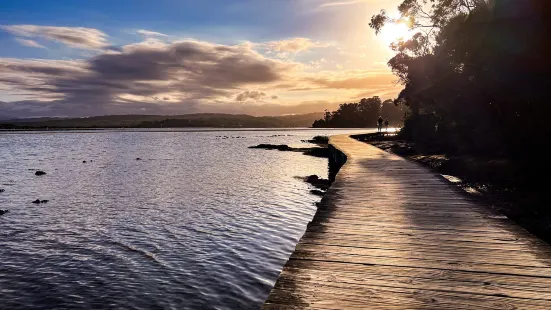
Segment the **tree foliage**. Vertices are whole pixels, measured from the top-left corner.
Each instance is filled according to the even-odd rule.
[[[357,103],[347,103],[341,104],[337,110],[333,112],[326,111],[323,119],[316,120],[311,127],[336,128],[353,128],[376,127],[378,117],[388,118],[391,125],[396,126],[400,123],[404,115],[402,108],[394,104],[393,100],[385,100],[384,102],[377,96],[362,99]]]
[[[370,25],[377,33],[388,23],[405,23],[417,33],[410,40],[395,42],[391,47],[396,55],[387,63],[405,87],[394,102],[410,107],[411,113],[405,123],[404,134],[420,143],[435,146],[448,152],[494,156],[506,156],[514,160],[524,168],[530,169],[530,152],[550,136],[547,121],[550,112],[547,91],[551,85],[549,75],[549,15],[550,1],[536,0],[404,0],[399,6],[400,18],[391,18],[384,11],[372,17]]]

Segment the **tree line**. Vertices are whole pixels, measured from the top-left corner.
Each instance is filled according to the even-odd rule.
[[[24,119],[4,121],[0,121],[0,130],[16,130],[61,129],[84,128],[173,128],[196,127],[237,128],[279,128],[308,127],[315,120],[324,115],[320,112],[316,113],[276,116],[268,116],[258,117],[247,115],[221,114],[208,113],[173,115],[115,115],[97,116],[82,118],[56,118]]]
[[[517,186],[533,186],[539,173],[538,166],[546,159],[542,145],[549,137],[549,127],[548,122],[551,110],[548,93],[551,86],[550,72],[551,0],[404,0],[399,6],[400,17],[394,18],[384,11],[372,17],[370,25],[378,34],[387,23],[404,23],[417,33],[408,41],[401,40],[391,45],[396,55],[387,63],[404,86],[395,103],[409,108],[401,135],[418,143],[451,154],[468,154],[481,157],[496,158],[506,158],[514,164],[519,174]]]
[[[362,99],[357,103],[342,103],[337,110],[332,112],[325,111],[324,118],[314,121],[311,127],[318,128],[352,128],[377,127],[377,121],[379,117],[389,120],[390,126],[395,127],[401,123],[404,116],[405,107],[395,104],[393,100],[387,100],[383,101],[377,96]]]

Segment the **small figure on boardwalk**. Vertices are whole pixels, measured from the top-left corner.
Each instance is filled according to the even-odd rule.
[[[377,121],[378,125],[378,131],[379,133],[383,131],[382,130],[383,120],[381,116],[380,116]]]
[[[386,128],[386,132],[388,132],[389,121],[387,117],[384,122],[384,124]]]

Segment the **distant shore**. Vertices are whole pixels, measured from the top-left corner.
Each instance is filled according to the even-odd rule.
[[[113,128],[68,128],[28,129],[0,129],[0,134],[21,133],[55,133],[88,132],[94,133],[97,132],[221,132],[244,131],[283,131],[306,130],[314,131],[333,130],[344,130],[342,131],[350,130],[350,128],[322,128],[300,127],[288,127],[284,128],[272,127],[255,127],[257,128],[249,127],[234,127],[230,128],[224,127],[187,127],[165,128],[124,128],[117,127]]]
[[[319,119],[323,113],[314,113],[274,116],[256,116],[241,114],[203,113],[196,114],[166,115],[109,115],[74,118],[41,118],[19,119],[6,119],[0,120],[0,129],[73,129],[140,128],[203,128],[207,127],[218,128],[292,128],[311,127],[315,120]]]

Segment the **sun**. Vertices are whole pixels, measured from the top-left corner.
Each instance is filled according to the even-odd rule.
[[[400,39],[406,40],[410,39],[413,35],[413,31],[411,31],[407,25],[403,23],[388,23],[381,29],[380,36],[385,43],[389,45],[394,42],[398,41]]]

